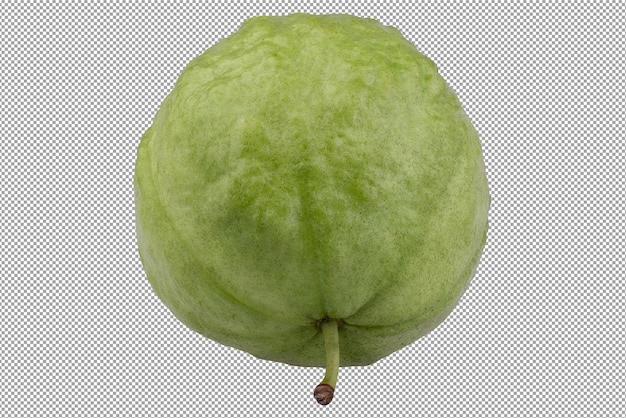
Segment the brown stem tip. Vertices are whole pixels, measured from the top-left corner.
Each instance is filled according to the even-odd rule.
[[[328,405],[332,401],[334,393],[334,388],[330,385],[322,383],[315,388],[314,392],[314,396],[317,402],[321,405]]]

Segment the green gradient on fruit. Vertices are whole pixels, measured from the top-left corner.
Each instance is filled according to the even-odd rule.
[[[156,294],[184,324],[206,337],[265,359],[303,366],[326,366],[326,352],[322,323],[336,320],[341,366],[368,365],[418,339],[446,319],[472,279],[485,243],[490,200],[479,139],[463,108],[430,59],[419,53],[397,30],[372,20],[345,15],[297,15],[253,18],[245,21],[238,31],[193,60],[186,67],[140,142],[135,171],[136,228],[141,260]]]

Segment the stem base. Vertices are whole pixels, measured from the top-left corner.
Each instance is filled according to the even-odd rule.
[[[328,384],[322,383],[315,388],[314,392],[314,396],[317,402],[321,405],[328,405],[332,401],[334,394],[334,388]]]

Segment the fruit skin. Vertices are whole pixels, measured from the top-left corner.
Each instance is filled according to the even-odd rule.
[[[182,322],[194,330],[222,344],[242,349],[260,358],[304,366],[325,366],[324,341],[319,324],[325,318],[339,319],[340,366],[368,365],[416,340],[439,325],[453,309],[474,275],[485,242],[490,199],[479,139],[456,96],[440,76],[434,63],[422,55],[395,29],[371,20],[345,15],[292,15],[281,17],[257,17],[246,20],[236,33],[216,44],[188,64],[141,139],[134,177],[137,236],[141,260],[156,294]]]

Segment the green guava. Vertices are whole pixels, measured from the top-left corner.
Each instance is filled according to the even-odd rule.
[[[203,336],[261,358],[301,366],[327,367],[324,379],[314,392],[319,403],[326,404],[332,399],[339,366],[368,365],[407,345],[434,329],[454,308],[474,274],[485,243],[490,196],[478,136],[455,94],[439,74],[435,64],[421,53],[394,28],[369,19],[345,15],[296,14],[279,17],[256,17],[245,21],[237,32],[217,43],[187,65],[142,138],[138,151],[134,178],[137,238],[141,260],[154,291],[179,320]]]

